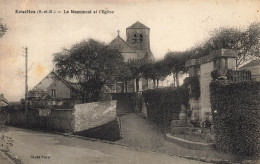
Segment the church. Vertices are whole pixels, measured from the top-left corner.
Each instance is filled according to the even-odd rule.
[[[123,57],[125,62],[136,59],[146,57],[149,59],[154,60],[154,57],[150,49],[150,28],[149,28],[138,21],[137,22],[127,28],[126,29],[126,41],[120,37],[119,32],[118,30],[118,35],[114,40],[113,38],[112,42],[108,45],[114,48],[119,50]],[[123,82],[119,82],[117,83],[116,92],[136,92],[136,84],[135,80],[130,80],[132,81]],[[147,79],[141,78],[139,81],[139,91],[140,91],[153,88],[152,87],[152,83],[151,81]]]

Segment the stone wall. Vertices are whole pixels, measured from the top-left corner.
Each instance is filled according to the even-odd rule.
[[[70,131],[68,132],[74,131],[74,122],[75,118],[73,116],[73,110],[71,109],[60,109],[62,110],[57,109],[52,111],[50,115],[46,121],[47,125],[46,127],[50,128],[48,129],[63,131]]]
[[[97,102],[82,104],[76,104],[74,108],[75,108],[73,115],[73,116],[75,119],[74,133],[75,132],[82,131],[88,129],[98,126],[99,126],[108,122],[115,119],[116,117],[116,101],[104,101],[102,102]]]
[[[74,118],[72,114],[73,113],[73,109],[57,109],[53,110],[45,109],[35,109],[33,110],[29,110],[28,113],[28,123],[29,127],[34,128],[38,128],[42,129],[59,131],[66,132],[72,132],[74,129]],[[5,116],[6,120],[7,125],[12,125],[20,127],[24,127],[26,125],[26,121],[25,110],[12,110],[12,109],[7,111],[1,110],[0,113],[1,116]],[[43,111],[49,111],[45,113],[47,115],[43,115],[39,114],[44,112]]]
[[[137,59],[138,58],[137,53],[127,52],[123,52],[121,53],[124,58],[124,62],[127,62],[131,59]]]
[[[137,103],[138,93],[115,93],[117,94],[113,94],[113,99],[117,100],[116,105],[116,112],[118,115],[127,113],[131,113],[135,111],[137,111]]]
[[[76,132],[81,131],[102,125],[116,119],[116,101],[104,101],[100,102],[96,102],[83,104],[76,104],[73,109],[32,109],[28,111],[28,124],[30,128],[44,129],[65,132]],[[0,114],[1,118],[6,118],[5,122],[9,125],[24,127],[26,124],[25,109],[15,110],[15,107],[11,107],[0,110]]]
[[[25,111],[23,110],[11,110],[8,112],[3,111],[5,110],[1,110],[1,115],[4,115],[6,119],[6,123],[9,124],[14,125],[21,126],[26,124],[25,113]]]
[[[74,132],[74,134],[84,136],[90,138],[94,138],[104,140],[112,141],[116,141],[120,139],[121,138],[121,134],[119,124],[118,119],[114,119],[114,120],[108,122],[99,126],[98,126],[88,129],[77,132]]]

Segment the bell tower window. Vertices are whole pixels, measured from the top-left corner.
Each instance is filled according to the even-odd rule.
[[[141,44],[143,40],[143,35],[141,33],[140,35],[140,40]]]
[[[52,98],[56,98],[56,90],[55,89],[51,89],[51,96]]]
[[[133,43],[136,43],[137,41],[137,35],[135,33],[134,36],[132,40],[133,40]]]

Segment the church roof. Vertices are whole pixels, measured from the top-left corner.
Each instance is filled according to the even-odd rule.
[[[126,29],[132,28],[130,29],[150,29],[138,21],[132,25]]]
[[[136,51],[130,47],[120,36],[117,36],[109,45],[114,48],[116,48],[121,52],[126,52],[133,53]]]

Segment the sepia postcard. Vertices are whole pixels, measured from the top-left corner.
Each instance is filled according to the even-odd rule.
[[[118,0],[0,0],[0,163],[7,164],[45,164],[98,163],[139,164],[182,163],[186,164],[213,163],[259,163],[260,139],[260,0],[254,0]]]

